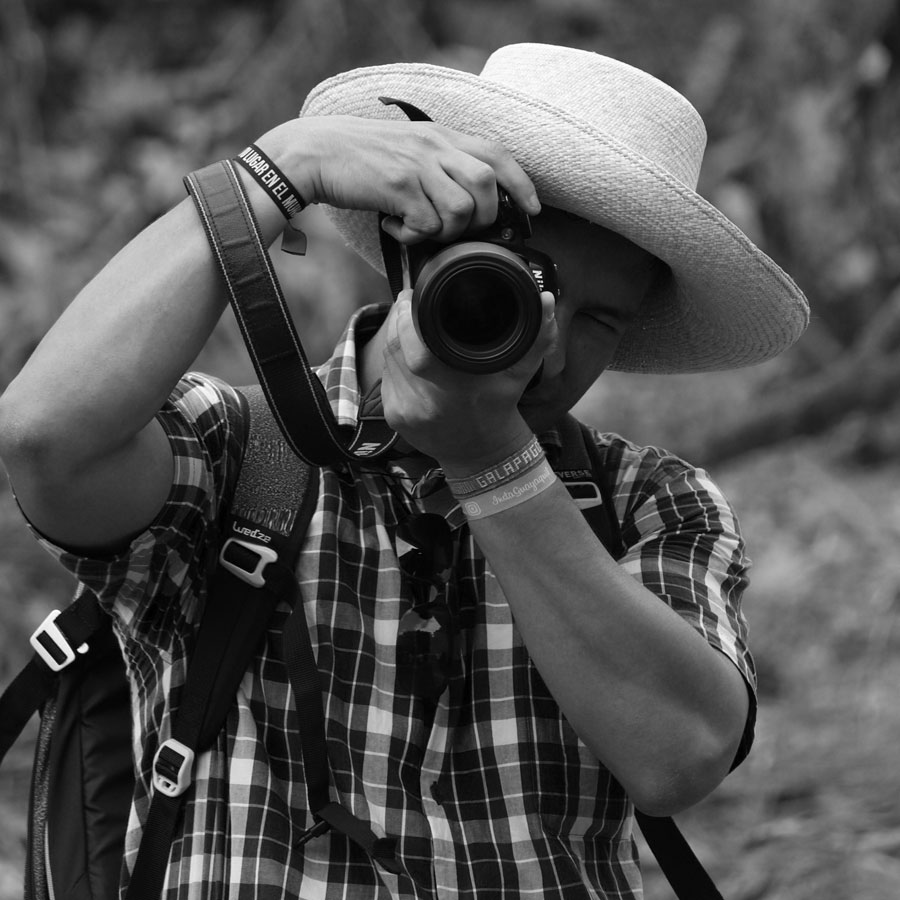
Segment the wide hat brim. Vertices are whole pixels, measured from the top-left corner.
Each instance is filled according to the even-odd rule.
[[[570,212],[615,231],[665,261],[672,275],[659,280],[643,303],[638,317],[623,337],[609,369],[646,373],[700,372],[735,368],[760,363],[781,353],[798,339],[809,322],[808,302],[793,280],[736,226],[694,190],[705,134],[689,137],[696,159],[680,167],[666,166],[570,110],[509,84],[458,70],[425,64],[397,64],[356,69],[329,79],[310,92],[300,115],[349,115],[381,119],[405,119],[399,108],[380,103],[381,95],[404,100],[450,128],[503,143],[533,180],[541,202]],[[328,214],[351,248],[383,273],[377,213],[326,207]],[[569,51],[629,70],[629,79],[638,70],[585,51]],[[671,128],[664,140],[675,146],[689,128]],[[652,124],[665,130],[667,120]]]

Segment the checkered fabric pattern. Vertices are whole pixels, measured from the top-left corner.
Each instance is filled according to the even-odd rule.
[[[172,847],[164,897],[168,900],[228,900],[449,898],[640,898],[641,884],[633,836],[633,809],[619,784],[574,735],[530,660],[507,603],[446,490],[415,500],[416,490],[399,490],[403,474],[325,469],[321,474],[320,497],[298,565],[301,596],[322,679],[333,794],[380,834],[396,835],[402,874],[387,874],[340,834],[327,834],[299,847],[297,841],[311,823],[299,753],[297,720],[277,636],[290,610],[285,603],[277,611],[263,651],[249,668],[217,745],[199,758],[181,835]],[[200,616],[222,502],[236,476],[245,426],[233,391],[216,379],[194,374],[184,377],[159,416],[175,449],[175,476],[170,498],[154,523],[119,555],[92,560],[46,545],[112,613],[133,686],[134,750],[139,772],[127,839],[125,881],[148,809],[152,752],[169,734],[170,716],[185,676],[185,651]],[[748,564],[732,510],[707,475],[655,449],[639,448],[615,436],[598,435],[597,440],[617,463],[615,502],[629,549],[621,564],[733,661],[752,688],[756,680],[739,603]],[[412,600],[400,576],[393,538],[397,524],[412,510],[445,513],[454,529],[457,558],[449,593],[462,625],[460,654],[431,724],[420,700],[394,693],[395,649],[399,619]],[[355,320],[321,375],[341,420],[352,422],[358,402],[352,347],[362,332],[378,325],[373,311]]]

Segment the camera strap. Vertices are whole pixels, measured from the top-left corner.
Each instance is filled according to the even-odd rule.
[[[379,235],[381,251],[392,300],[397,298],[403,287],[403,270],[399,243],[380,226],[386,217],[385,213],[379,213]]]
[[[242,183],[232,160],[221,160],[184,177],[185,186],[194,201],[215,258],[228,288],[230,302],[260,383],[280,431],[293,452],[311,465],[366,462],[386,456],[398,437],[379,416],[361,416],[356,429],[338,425],[323,385],[309,364]]]
[[[382,257],[389,286],[391,299],[395,299],[403,288],[403,270],[401,261],[400,244],[384,230],[381,226],[387,214],[379,213],[379,234]],[[424,112],[409,102],[384,96],[379,96],[380,102],[387,106],[396,106],[401,109],[410,121],[432,122],[433,120]]]

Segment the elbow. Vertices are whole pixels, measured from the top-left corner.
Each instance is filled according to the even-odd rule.
[[[15,480],[31,473],[50,473],[58,470],[58,463],[67,459],[67,442],[53,432],[51,417],[42,415],[39,405],[15,397],[10,387],[0,398],[0,458],[11,479]]]
[[[695,741],[691,747],[671,748],[657,766],[648,766],[627,788],[629,795],[637,809],[649,816],[656,817],[672,816],[682,812],[698,803],[711,793],[724,779],[730,770],[737,748],[734,740],[708,738],[702,741]]]
[[[677,815],[695,805],[707,796],[719,782],[709,785],[679,774],[668,779],[646,784],[633,789],[628,793],[636,808],[646,815],[653,817],[665,817]]]
[[[649,816],[670,816],[682,812],[701,801],[720,785],[734,765],[751,713],[751,699],[746,685],[735,669],[724,668],[730,675],[727,690],[723,691],[724,702],[713,707],[682,714],[663,731],[655,731],[658,741],[641,771],[631,770],[635,781],[625,786],[636,807]]]
[[[12,389],[8,389],[0,398],[0,459],[8,466],[17,458],[29,455],[25,447],[28,431],[21,408],[10,396]]]

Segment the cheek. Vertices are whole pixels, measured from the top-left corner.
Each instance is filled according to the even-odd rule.
[[[575,319],[570,330],[569,349],[567,356],[567,367],[574,378],[588,386],[608,367],[616,352],[621,336],[610,329],[591,320],[586,322]]]

